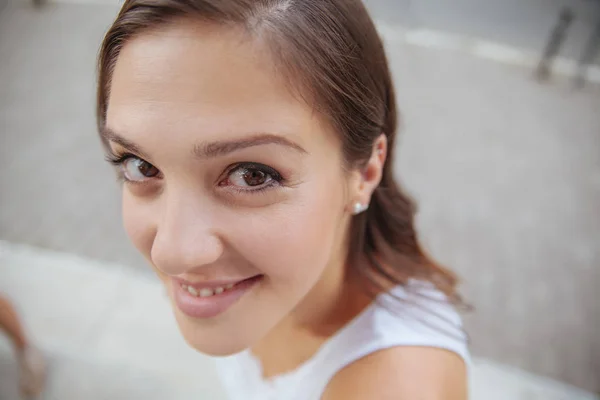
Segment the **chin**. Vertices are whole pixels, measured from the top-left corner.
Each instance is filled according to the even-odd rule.
[[[217,323],[202,326],[193,320],[186,316],[176,312],[175,314],[180,332],[187,344],[199,352],[209,356],[220,357],[229,356],[243,351],[252,346],[253,342],[250,338],[247,329],[234,329],[229,327],[221,326]]]
[[[215,357],[224,357],[233,355],[242,352],[250,347],[236,343],[228,342],[227,339],[208,343],[207,340],[197,341],[195,337],[188,338],[184,334],[184,338],[191,347],[197,351],[205,355]]]

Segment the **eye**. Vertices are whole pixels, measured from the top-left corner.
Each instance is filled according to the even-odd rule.
[[[279,183],[282,179],[279,173],[273,169],[265,165],[253,163],[240,164],[232,170],[230,172],[225,181],[221,182],[221,186],[231,185],[248,190],[254,190],[271,186]]]
[[[122,161],[121,166],[122,171],[124,176],[127,181],[137,182],[141,182],[146,180],[157,176],[160,171],[155,167],[153,165],[142,159],[132,156]]]

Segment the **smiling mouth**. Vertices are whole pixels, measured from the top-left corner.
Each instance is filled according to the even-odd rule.
[[[174,290],[173,295],[174,301],[181,312],[190,317],[198,319],[202,319],[213,318],[229,309],[234,304],[247,293],[253,290],[266,277],[263,275],[257,275],[249,278],[237,281],[216,281],[192,283],[176,279],[172,280]]]
[[[198,289],[194,288],[195,287],[184,284],[179,285],[191,295],[195,297],[209,297],[217,295],[222,293],[233,288],[236,284],[230,284],[223,286],[218,286],[214,288],[209,288],[205,287]]]
[[[262,275],[257,275],[252,277],[238,281],[238,282],[219,285],[220,286],[210,286],[209,287],[210,283],[200,283],[195,285],[184,283],[180,283],[180,287],[189,294],[194,297],[198,297],[203,298],[216,296],[220,295],[229,291],[236,290],[240,286],[245,286],[254,282],[262,278]]]

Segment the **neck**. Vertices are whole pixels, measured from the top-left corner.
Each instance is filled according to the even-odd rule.
[[[372,300],[360,286],[360,282],[350,274],[346,273],[347,267],[343,267],[326,271],[320,280],[293,312],[283,320],[264,338],[252,349],[253,354],[260,359],[263,370],[263,376],[267,378],[293,370],[312,357],[325,342],[370,304]]]

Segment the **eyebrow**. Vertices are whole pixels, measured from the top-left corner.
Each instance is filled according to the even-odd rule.
[[[266,133],[258,133],[251,136],[240,139],[227,140],[204,143],[193,145],[192,154],[197,158],[203,159],[208,158],[214,158],[222,156],[251,147],[274,144],[290,148],[300,153],[307,154],[306,150],[296,143],[282,136]],[[110,128],[106,127],[102,131],[101,136],[107,141],[114,142],[129,151],[144,158],[149,158],[139,146],[123,137]]]
[[[196,145],[193,150],[194,155],[199,158],[213,158],[226,155],[246,148],[263,145],[274,144],[291,148],[301,153],[307,153],[307,151],[297,144],[290,140],[278,135],[264,133],[260,133],[242,139],[218,141],[214,142]]]
[[[121,146],[132,153],[134,153],[139,156],[143,158],[148,158],[144,151],[137,145],[121,136],[111,129],[106,126],[101,132],[101,137],[108,142],[112,142],[117,144]]]

